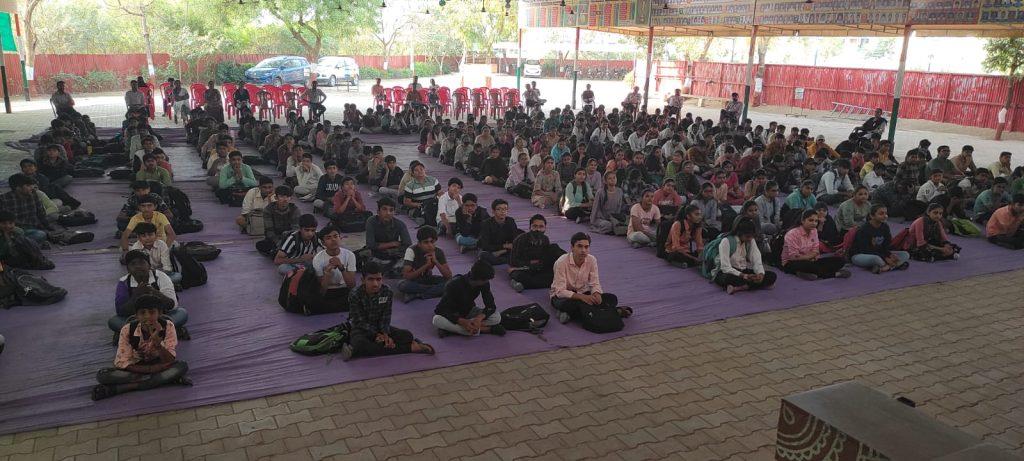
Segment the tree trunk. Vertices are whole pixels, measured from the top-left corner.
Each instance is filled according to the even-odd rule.
[[[143,6],[140,9],[140,13],[142,24],[142,30],[146,46],[146,55],[148,75],[150,83],[154,83],[155,73],[155,68],[153,58],[152,44],[148,25],[146,12]]]
[[[714,37],[708,36],[705,40],[702,51],[697,60],[702,62],[707,60],[707,56]]]
[[[757,63],[756,76],[763,79],[765,72],[765,63],[766,55],[770,42],[773,37],[760,37],[757,47]]]
[[[1008,89],[1004,106],[1008,112],[1011,106],[1016,82],[1015,78],[1017,71],[1018,66],[1013,66],[1015,67],[1010,68],[1007,76],[1008,84]]]

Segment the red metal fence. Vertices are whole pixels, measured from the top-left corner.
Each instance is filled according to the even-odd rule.
[[[892,106],[896,72],[892,70],[841,68],[770,64],[765,66],[760,102],[763,104],[805,108],[815,110],[831,110],[833,102],[857,105],[870,108],[881,107],[887,110]],[[950,73],[906,72],[899,116],[904,118],[928,120],[966,126],[996,128],[997,114],[1004,103],[1008,88],[1006,79],[1000,76]],[[703,96],[728,97],[733,91],[742,94],[745,82],[744,74],[745,64],[706,62],[691,62],[693,81],[690,93]],[[1007,121],[1007,130],[1024,131],[1024,85],[1016,83]],[[662,79],[684,79],[687,63],[664,62],[659,64],[658,76]],[[803,100],[795,100],[795,88],[804,88]]]

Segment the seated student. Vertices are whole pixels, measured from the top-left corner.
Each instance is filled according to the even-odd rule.
[[[284,275],[303,266],[311,267],[311,261],[324,248],[324,243],[317,234],[317,221],[314,215],[304,214],[299,217],[299,229],[287,235],[278,247],[273,262],[277,267],[279,274]]]
[[[341,188],[334,194],[331,207],[325,211],[325,215],[341,230],[345,232],[363,232],[366,228],[367,220],[373,213],[367,210],[360,192],[356,186],[354,178],[346,176],[342,180]]]
[[[489,185],[501,186],[505,184],[509,173],[507,161],[501,157],[500,147],[496,145],[490,147],[489,156],[483,162],[481,167],[480,174],[483,183]]]
[[[402,188],[399,187],[405,173],[401,168],[397,166],[397,159],[392,155],[388,155],[384,157],[385,169],[382,174],[379,182],[373,184],[374,188],[382,195],[393,198],[397,198],[402,192]]]
[[[782,230],[781,213],[781,205],[778,203],[779,185],[773,180],[766,183],[762,194],[753,200],[758,207],[760,227],[763,233],[767,235],[774,235]]]
[[[220,174],[222,170],[228,163],[229,147],[229,142],[222,141],[217,143],[216,151],[216,155],[212,155],[207,162],[207,175],[206,181],[209,186],[215,189],[219,188],[220,180]]]
[[[594,201],[594,192],[586,181],[586,171],[582,168],[577,168],[571,181],[566,184],[564,192],[564,202],[562,208],[563,215],[568,219],[581,223],[584,219],[589,217]]]
[[[262,225],[263,211],[267,205],[271,203],[275,200],[273,180],[270,177],[264,176],[259,177],[259,186],[249,189],[242,201],[242,207],[241,214],[236,218],[236,222],[245,233],[250,233],[250,226],[254,225],[254,221],[258,219]]]
[[[507,264],[513,240],[522,232],[516,225],[514,218],[508,216],[509,206],[508,202],[500,198],[493,201],[491,207],[493,215],[482,222],[478,244],[480,251],[479,259],[492,265],[498,265]]]
[[[631,243],[633,248],[638,248],[642,246],[656,246],[656,232],[661,216],[660,209],[653,204],[653,199],[654,193],[650,190],[644,191],[640,201],[632,206],[630,209],[629,221],[627,233],[627,240]]]
[[[722,232],[724,223],[719,202],[714,196],[715,188],[711,183],[704,183],[701,188],[700,195],[695,198],[691,201],[691,205],[697,207],[701,212],[703,232],[708,239],[715,237]]]
[[[991,188],[980,192],[977,197],[974,203],[973,210],[975,214],[974,220],[979,223],[986,223],[994,211],[1007,205],[1010,201],[1010,196],[1006,191],[1008,181],[1003,177],[998,177],[993,180]]]
[[[785,272],[796,275],[802,279],[811,281],[819,279],[836,278],[848,278],[852,274],[848,271],[842,268],[847,264],[842,258],[834,256],[821,257],[820,253],[821,243],[818,238],[818,213],[814,210],[804,210],[801,216],[800,225],[790,230],[785,234],[783,248],[781,254],[781,266]]]
[[[155,155],[151,154],[147,154],[143,159],[142,166],[135,175],[135,180],[140,181],[144,181],[157,183],[162,186],[172,186],[172,181],[170,172],[159,166]]]
[[[961,248],[949,242],[943,222],[944,208],[940,203],[930,203],[926,215],[916,219],[909,228],[907,236],[903,246],[907,249],[912,258],[919,261],[930,262],[942,260],[958,259]]]
[[[36,162],[30,158],[25,158],[20,161],[21,172],[36,181],[39,191],[42,191],[55,202],[73,209],[77,209],[81,204],[81,202],[72,197],[64,188],[50,182],[50,179],[46,176],[39,174]]]
[[[617,176],[615,172],[606,172],[604,176],[604,186],[596,191],[594,205],[591,211],[590,227],[593,231],[605,234],[614,234],[617,227],[626,226],[625,205],[625,198],[622,189],[617,186]]]
[[[426,218],[424,215],[424,209],[430,207],[431,202],[435,202],[440,191],[440,186],[437,179],[427,175],[425,166],[421,163],[417,161],[413,161],[410,166],[411,168],[411,179],[404,186],[404,206],[410,209],[409,216],[419,225],[426,223]],[[430,216],[431,220],[435,217]]]
[[[590,252],[590,236],[582,232],[578,232],[571,237],[571,252],[560,256],[553,265],[554,278],[550,289],[551,305],[559,312],[558,316],[560,323],[566,323],[573,319],[578,319],[581,314],[581,308],[586,305],[618,310],[621,317],[627,318],[633,314],[632,308],[618,305],[618,299],[614,294],[604,293],[600,282],[597,259]]]
[[[123,251],[128,251],[129,247],[129,237],[135,230],[136,226],[142,223],[150,223],[155,227],[156,237],[163,242],[170,248],[174,246],[176,235],[170,222],[165,215],[155,210],[155,204],[151,198],[147,196],[136,200],[138,212],[133,216],[129,220],[124,231],[121,236],[121,247]]]
[[[219,173],[218,184],[216,192],[218,198],[224,203],[228,203],[231,197],[236,194],[244,195],[250,188],[258,186],[252,168],[248,165],[244,164],[242,160],[242,154],[238,151],[232,151],[229,155],[228,165],[224,166]]]
[[[44,155],[41,160],[37,165],[39,175],[46,177],[49,183],[57,187],[64,188],[71,184],[73,180],[71,174],[73,167],[66,158],[61,157],[59,146],[54,144],[44,148]]]
[[[338,165],[332,160],[327,160],[324,164],[324,174],[319,178],[314,197],[314,213],[321,212],[326,213],[328,205],[333,205],[333,199],[336,194],[342,187],[345,177],[339,173]]]
[[[852,228],[863,224],[866,220],[871,208],[871,204],[868,200],[869,193],[867,187],[863,186],[858,186],[855,190],[852,198],[845,201],[839,205],[836,220],[839,228],[839,232],[843,235]]]
[[[21,172],[10,176],[8,181],[11,191],[0,195],[0,210],[10,211],[14,216],[15,225],[24,231],[25,236],[40,244],[46,243],[47,231],[52,230],[42,203],[35,191],[36,181]]]
[[[14,214],[5,210],[0,210],[0,264],[18,268],[33,270],[50,270],[55,268],[54,263],[42,255],[40,246],[33,240],[26,237],[24,231],[16,226]]]
[[[342,348],[341,355],[345,361],[358,357],[367,357],[411,353],[418,353],[433,355],[435,351],[433,347],[416,339],[410,331],[391,326],[393,295],[391,289],[385,284],[382,266],[373,262],[367,262],[362,269],[362,283],[349,294],[348,304],[349,308],[348,321],[351,326],[350,339]]]
[[[417,299],[427,299],[440,297],[444,291],[445,283],[452,278],[452,273],[447,263],[443,250],[435,246],[438,236],[435,228],[428,226],[423,226],[417,232],[417,244],[407,248],[403,259],[402,280],[398,286],[398,297],[404,304]],[[440,275],[432,275],[435,268],[439,271]]]
[[[462,197],[462,202],[461,206],[455,213],[454,222],[448,235],[453,235],[461,253],[472,249],[476,249],[481,233],[483,222],[489,218],[489,216],[485,208],[478,206],[478,200],[475,194],[469,193]]]
[[[342,237],[339,229],[328,223],[320,232],[319,238],[322,240],[324,249],[318,252],[313,258],[311,264],[317,276],[320,280],[320,289],[324,302],[337,307],[330,311],[347,311],[348,298],[351,288],[355,286],[356,257],[353,252],[341,246]]]
[[[543,161],[541,170],[536,174],[531,201],[536,206],[543,209],[556,206],[559,202],[559,195],[562,189],[559,175],[554,169],[555,160],[550,157],[545,157]]]
[[[297,206],[291,202],[292,196],[292,189],[284,184],[275,189],[274,201],[270,203],[263,209],[264,227],[265,240],[276,246],[286,235],[294,231],[298,228],[298,220],[300,212]]]
[[[529,199],[532,197],[533,185],[536,180],[536,176],[534,171],[529,165],[529,156],[528,152],[520,152],[517,159],[509,168],[508,177],[505,183],[505,187],[506,191],[521,198]]]
[[[116,219],[118,230],[123,231],[132,217],[138,212],[138,200],[144,197],[148,197],[155,205],[155,211],[159,212],[165,215],[169,220],[173,219],[173,214],[161,196],[151,192],[151,188],[149,183],[144,181],[132,181],[131,186],[133,192],[127,199]],[[118,237],[120,237],[120,231]]]
[[[386,274],[397,270],[396,265],[404,265],[403,260],[406,251],[411,245],[411,239],[405,224],[394,217],[397,205],[393,199],[385,196],[377,201],[378,213],[366,220],[366,249],[370,251],[371,260],[375,260],[385,268]]]
[[[135,227],[135,232],[139,239],[129,248],[129,251],[138,250],[143,252],[149,255],[151,267],[168,275],[172,281],[176,284],[181,282],[182,277],[180,273],[174,271],[171,261],[169,248],[165,242],[157,238],[157,229],[153,224],[142,222]]]
[[[463,186],[462,182],[458,177],[453,177],[449,179],[446,192],[441,194],[438,198],[437,212],[435,217],[440,235],[453,236],[452,227],[454,224],[456,213],[462,205],[463,198],[461,193]]]
[[[947,188],[943,181],[944,177],[943,170],[939,169],[935,169],[931,171],[929,180],[922,184],[918,190],[916,197],[918,201],[925,203],[931,202],[934,198],[947,192]]]
[[[665,179],[661,188],[654,192],[653,199],[654,204],[657,205],[660,211],[663,216],[674,216],[685,203],[685,199],[675,190],[675,180],[670,177]]]
[[[702,212],[700,207],[692,204],[678,211],[665,242],[664,257],[671,265],[682,268],[693,267],[699,267],[704,249],[704,244],[702,224]]]
[[[313,163],[312,155],[309,153],[303,153],[301,162],[294,168],[296,184],[293,189],[294,193],[299,196],[302,201],[309,202],[314,200],[321,176],[324,174],[321,168]]]
[[[154,297],[163,314],[169,317],[185,338],[187,333],[184,326],[188,319],[188,312],[183,308],[179,307],[174,285],[169,276],[163,272],[155,270],[150,263],[150,256],[141,250],[133,250],[125,254],[124,261],[128,273],[119,279],[116,288],[114,301],[116,314],[108,320],[108,328],[118,333],[134,312],[137,300],[144,295]]]
[[[844,235],[839,232],[838,227],[834,219],[829,213],[828,205],[824,203],[817,203],[813,209],[818,214],[818,223],[817,228],[819,241],[833,249],[841,245]]]
[[[867,223],[859,227],[856,233],[851,248],[847,249],[847,254],[851,255],[851,261],[854,265],[869,269],[876,274],[896,270],[906,270],[909,266],[909,254],[904,251],[891,251],[891,234],[890,229],[886,222],[888,217],[887,208],[883,205],[876,204],[872,206]]]
[[[91,398],[96,401],[131,391],[152,389],[164,385],[192,385],[191,381],[185,376],[188,370],[187,362],[177,360],[176,351],[178,336],[174,323],[161,317],[163,300],[154,295],[142,295],[137,298],[132,306],[134,320],[118,329],[117,350],[113,368],[103,368],[97,374],[98,384],[92,389]]]
[[[445,285],[443,294],[436,308],[432,323],[441,338],[453,333],[468,336],[474,336],[482,333],[502,336],[507,331],[500,325],[501,317],[497,310],[490,288],[490,281],[495,275],[493,267],[482,260],[477,260],[467,274],[455,276]],[[477,306],[475,300],[482,297],[483,307]]]
[[[989,242],[1006,248],[1015,249],[1024,248],[1024,226],[1020,226],[1024,220],[1024,193],[1018,193],[1013,196],[1011,203],[996,210],[989,219],[986,226],[986,234]]]
[[[853,193],[853,186],[849,176],[850,164],[846,159],[840,159],[835,162],[834,169],[827,171],[822,175],[816,191],[816,199],[831,205],[840,203],[852,197]]]
[[[774,272],[765,270],[758,245],[754,241],[757,234],[753,220],[749,218],[744,218],[737,221],[726,237],[721,238],[718,248],[719,254],[711,271],[712,279],[714,283],[724,288],[729,295],[740,291],[753,290],[773,287],[777,277]]]
[[[565,252],[556,245],[552,244],[546,234],[546,220],[541,214],[535,214],[529,220],[529,232],[521,233],[513,242],[513,247],[510,253],[509,269],[510,275],[510,283],[514,290],[521,292],[526,289],[550,288],[554,276],[552,267],[555,260]]]
[[[803,210],[810,209],[814,209],[817,200],[813,193],[814,189],[814,182],[810,180],[804,180],[801,184],[799,188],[788,195],[784,203],[784,208],[782,211],[782,220],[784,227],[788,228],[797,225],[799,218],[802,214]]]

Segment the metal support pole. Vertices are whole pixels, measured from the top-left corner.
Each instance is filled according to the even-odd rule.
[[[522,47],[523,29],[519,27],[518,34],[518,53],[516,65],[516,84],[517,92],[522,90],[521,89],[522,63]]]
[[[2,81],[2,88],[5,111],[8,114],[12,113],[11,102],[9,92],[7,75],[5,62],[2,50],[3,48],[3,41],[2,34],[0,34],[0,81]]]
[[[653,51],[654,26],[649,26],[647,50],[645,81],[643,91],[643,101],[641,105],[642,107],[646,107],[649,99],[649,87],[652,68]],[[642,108],[638,107],[637,112]]]
[[[580,43],[580,29],[581,28],[577,27],[575,33],[576,33],[575,40],[575,53],[573,65],[572,102],[572,109],[575,110],[577,106],[576,103],[578,72],[579,47]]]
[[[756,48],[756,41],[758,29],[758,25],[753,25],[750,40],[750,44],[747,63],[745,71],[745,82],[743,98],[743,105],[742,118],[738,121],[741,125],[744,120],[748,118],[748,113],[751,97],[751,91],[753,84],[753,74],[752,70]]]
[[[901,97],[902,93],[908,47],[912,32],[912,27],[907,25],[904,30],[904,34],[901,52],[894,90],[894,96],[891,117],[889,124],[888,139],[891,144],[894,144],[897,123]]]

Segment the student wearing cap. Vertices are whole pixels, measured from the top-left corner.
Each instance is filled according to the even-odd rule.
[[[117,329],[117,350],[112,368],[101,369],[97,374],[98,385],[93,388],[91,395],[92,401],[100,400],[131,391],[146,390],[165,385],[192,385],[191,381],[185,376],[188,370],[187,362],[177,360],[176,348],[178,343],[177,330],[173,322],[163,316],[164,300],[155,295],[145,294],[136,298],[131,306],[132,320]]]

